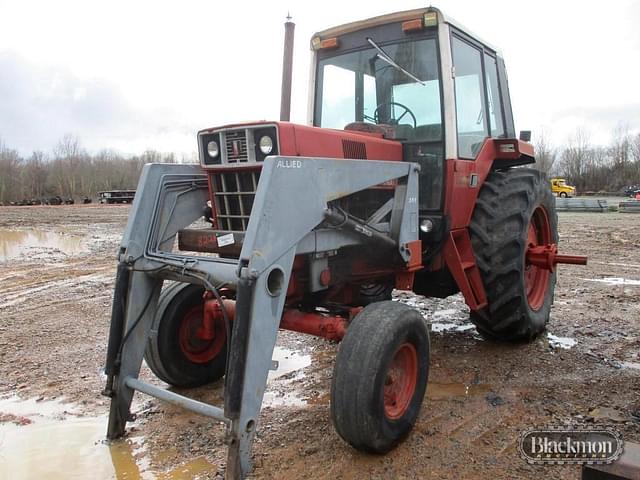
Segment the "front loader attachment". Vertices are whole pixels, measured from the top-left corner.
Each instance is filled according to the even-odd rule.
[[[415,247],[418,236],[418,166],[412,163],[309,158],[268,157],[264,162],[247,230],[237,259],[182,254],[173,250],[178,232],[198,220],[208,199],[207,177],[196,166],[157,164],[145,165],[119,252],[119,260],[106,366],[107,384],[104,393],[112,398],[107,435],[112,440],[124,434],[133,395],[136,390],[216,419],[225,425],[228,448],[227,478],[244,478],[251,468],[251,446],[256,430],[278,330],[283,316],[294,260],[298,255],[308,255],[310,263],[324,252],[334,252],[344,247],[379,242],[394,251],[393,258],[404,265],[420,265],[419,250]],[[198,284],[218,298],[221,287],[235,291],[236,301],[224,389],[224,406],[208,405],[141,381],[138,377],[164,280]],[[345,217],[343,222],[335,222],[340,212],[331,209],[336,201],[351,194],[385,183],[393,186],[393,197],[378,215],[373,215],[377,225],[361,224]]]

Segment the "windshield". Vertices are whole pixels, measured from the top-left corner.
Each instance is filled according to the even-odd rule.
[[[322,127],[340,129],[353,122],[362,122],[396,125],[396,137],[416,141],[440,141],[442,136],[441,121],[441,107],[436,44],[435,39],[430,39],[379,46],[375,39],[371,39],[369,48],[320,60],[318,64],[315,114],[314,125]]]

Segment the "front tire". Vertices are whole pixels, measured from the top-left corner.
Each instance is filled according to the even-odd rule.
[[[472,245],[487,295],[488,307],[471,313],[471,319],[480,333],[489,338],[505,341],[530,341],[544,330],[548,321],[556,282],[556,274],[528,263],[526,257],[529,246],[558,244],[557,217],[554,198],[545,175],[537,170],[525,168],[518,168],[491,172],[480,191],[470,226]]]
[[[215,336],[213,340],[203,340],[197,337],[198,330],[202,325],[204,314],[203,286],[181,283],[175,283],[162,291],[151,333],[145,352],[145,361],[156,376],[170,385],[181,387],[194,387],[206,384],[222,378],[225,374],[226,362],[226,330],[223,322],[215,324]]]
[[[375,453],[384,453],[395,447],[413,428],[422,404],[428,379],[429,347],[429,335],[424,319],[417,311],[403,304],[390,301],[385,301],[368,305],[354,318],[339,348],[334,368],[331,392],[331,416],[337,432],[347,442],[359,450]]]

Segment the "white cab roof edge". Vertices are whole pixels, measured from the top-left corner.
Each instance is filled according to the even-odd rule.
[[[382,15],[337,26],[316,33],[311,37],[329,38],[364,29],[394,22],[399,22],[418,18],[428,12],[433,11],[437,13],[438,17],[438,23],[446,23],[463,32],[495,52],[497,56],[502,57],[502,52],[490,43],[484,40],[462,24],[451,17],[446,15],[436,7],[429,7],[417,9],[409,10]]]

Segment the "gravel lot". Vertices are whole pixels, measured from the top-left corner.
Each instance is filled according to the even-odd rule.
[[[432,326],[430,386],[416,427],[406,441],[387,456],[364,455],[348,447],[333,430],[329,413],[329,391],[336,344],[287,332],[280,334],[278,355],[284,368],[272,378],[255,446],[255,478],[541,478],[580,478],[579,467],[530,466],[517,455],[516,444],[520,431],[535,425],[596,422],[615,425],[629,441],[640,441],[640,239],[639,216],[631,214],[560,213],[560,251],[589,256],[589,266],[560,266],[556,296],[547,333],[527,345],[506,345],[483,341],[468,320],[468,309],[459,295],[442,300],[397,293],[397,299],[417,306]],[[124,441],[110,448],[99,441],[104,434],[108,401],[100,396],[115,268],[115,254],[128,214],[129,206],[77,206],[0,208],[0,398],[0,477],[38,455],[26,441],[23,451],[2,454],[39,425],[73,425],[82,420],[92,421],[95,428],[86,450],[74,449],[67,454],[94,458],[104,469],[74,472],[81,477],[110,478],[219,478],[224,472],[223,429],[213,422],[139,395],[133,404],[138,417]],[[186,391],[196,398],[215,403],[221,403],[221,384]],[[146,366],[142,376],[152,379]],[[25,469],[24,478],[36,478]]]

